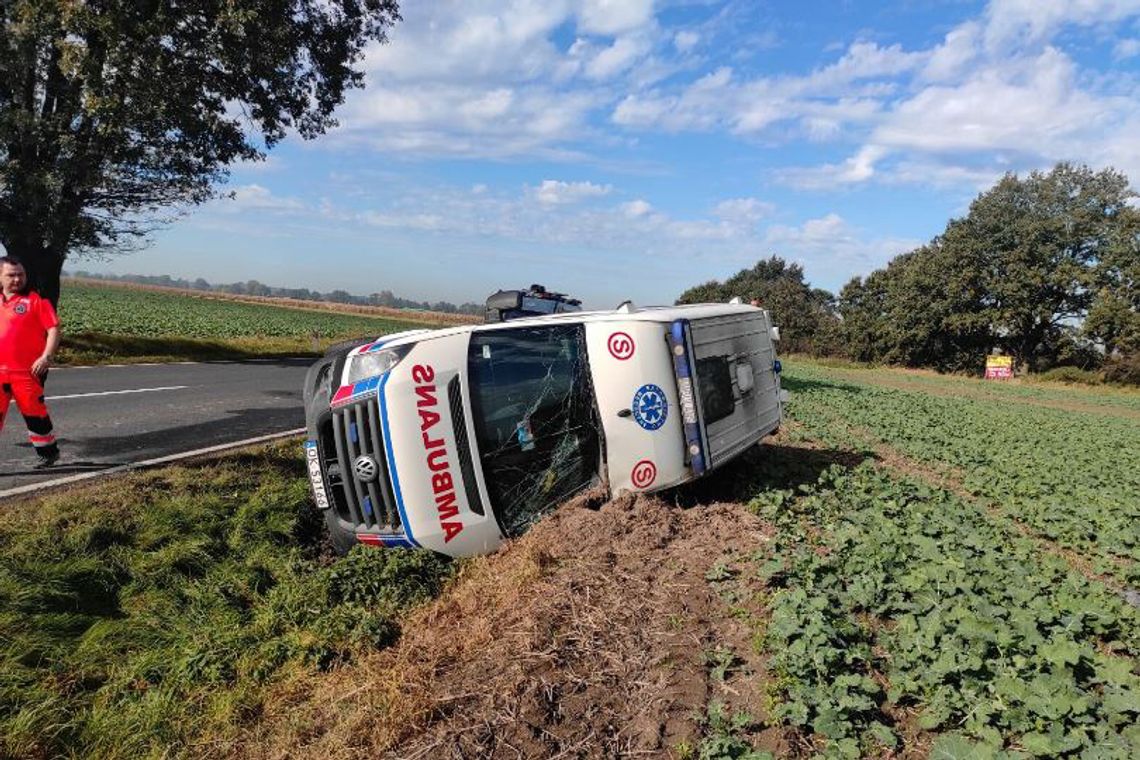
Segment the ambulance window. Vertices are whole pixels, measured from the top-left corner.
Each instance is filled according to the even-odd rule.
[[[473,334],[469,349],[469,372],[476,441],[492,506],[505,533],[516,536],[547,511],[596,480],[599,454],[593,394],[585,351],[584,327],[575,324],[496,330]]]
[[[728,357],[724,356],[712,356],[698,359],[697,364],[697,376],[703,418],[706,426],[732,415],[735,409],[735,401]]]

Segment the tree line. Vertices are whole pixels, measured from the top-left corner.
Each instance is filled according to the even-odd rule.
[[[324,292],[303,288],[290,288],[270,286],[253,279],[241,282],[212,284],[201,277],[191,280],[164,275],[150,275],[93,273],[79,270],[71,273],[64,271],[62,275],[102,280],[124,282],[199,291],[325,302],[454,313],[482,315],[485,309],[484,305],[472,303],[455,304],[445,301],[429,302],[403,298],[386,289],[365,296],[352,294],[340,289]]]
[[[1061,162],[1048,172],[1033,172],[1023,177],[1009,173],[972,202],[965,217],[950,220],[943,232],[925,245],[894,258],[885,267],[846,283],[837,296],[806,283],[802,268],[775,256],[720,282],[712,281],[684,291],[678,303],[731,298],[757,299],[772,312],[785,340],[781,350],[946,371],[980,372],[989,353],[1009,354],[1022,370],[1037,372],[1065,366],[1102,370],[1108,379],[1140,383],[1140,212],[1126,176],[1111,168],[1098,171]]]

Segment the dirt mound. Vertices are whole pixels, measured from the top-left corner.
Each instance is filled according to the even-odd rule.
[[[746,622],[758,612],[760,585],[746,569],[771,535],[763,523],[737,503],[682,509],[648,497],[628,497],[602,504],[590,495],[567,505],[496,555],[471,562],[451,589],[408,623],[398,646],[314,682],[299,679],[280,694],[258,735],[229,750],[238,755],[352,757],[380,752],[399,757],[616,757],[634,754],[681,755],[692,753],[708,728],[709,705],[722,703],[726,714],[744,711],[757,721],[743,729],[749,742],[782,754],[785,747],[778,732],[760,728],[764,713],[764,667],[751,642],[755,629]]]

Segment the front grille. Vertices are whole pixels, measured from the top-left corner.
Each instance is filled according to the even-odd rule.
[[[453,422],[459,465],[469,508],[480,516],[484,515],[484,508],[475,479],[471,449],[466,427],[466,420],[458,377],[454,377],[448,384],[449,405]]]
[[[380,417],[377,398],[373,397],[361,402],[333,410],[330,417],[321,425],[320,447],[325,466],[326,478],[338,515],[357,529],[396,533],[404,533],[393,491],[386,453],[379,424]],[[354,463],[361,455],[370,457],[377,463],[379,472],[376,479],[363,483],[355,474]]]

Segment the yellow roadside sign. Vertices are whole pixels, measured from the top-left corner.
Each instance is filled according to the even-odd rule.
[[[985,379],[1009,379],[1013,377],[1012,356],[986,356]]]

